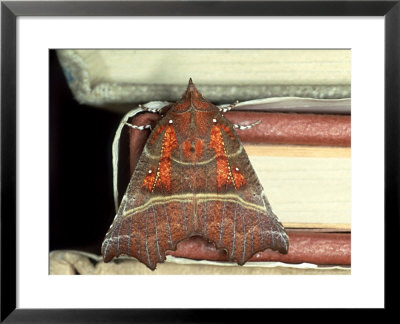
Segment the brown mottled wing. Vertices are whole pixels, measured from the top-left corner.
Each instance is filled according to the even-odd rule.
[[[231,124],[219,112],[218,108],[206,101],[196,89],[190,79],[187,91],[177,103],[167,110],[149,137],[134,171],[116,216],[103,242],[102,249],[103,258],[105,263],[122,254],[133,256],[154,271],[156,264],[164,261],[166,250],[175,250],[178,242],[194,235],[199,235],[215,243],[218,248],[226,249],[230,260],[243,264],[255,253],[270,248],[284,253],[288,252],[288,237],[271,208],[264,194],[263,189]]]
[[[175,250],[178,242],[188,236],[187,225],[189,221],[189,215],[193,213],[193,203],[182,202],[178,196],[174,199],[168,199],[177,187],[173,182],[170,187],[173,189],[168,190],[165,186],[157,185],[153,188],[146,185],[146,177],[156,174],[161,162],[163,144],[166,139],[168,126],[167,122],[160,121],[149,137],[131,179],[118,211],[112,224],[104,239],[102,246],[103,261],[107,262],[121,254],[133,256],[153,270],[156,268],[156,264],[165,261],[165,250]],[[168,160],[164,156],[164,162]]]
[[[218,248],[223,248],[227,250],[228,258],[242,265],[256,253],[269,248],[284,253],[288,252],[289,243],[288,236],[277,217],[272,211],[266,197],[262,186],[237,135],[233,129],[232,124],[220,115],[220,128],[224,144],[225,152],[233,178],[233,182],[237,182],[235,187],[232,182],[218,189],[218,182],[208,180],[207,193],[218,192],[218,195],[211,195],[198,203],[199,218],[203,232],[203,236],[214,242]],[[209,167],[210,172],[209,179],[214,179],[218,177],[213,170],[218,170],[218,162],[214,161]]]

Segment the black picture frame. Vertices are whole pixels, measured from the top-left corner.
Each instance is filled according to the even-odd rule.
[[[16,93],[16,43],[17,39],[16,20],[19,16],[384,16],[385,24],[385,177],[385,308],[389,309],[396,304],[392,293],[398,282],[398,275],[394,275],[391,264],[395,260],[397,244],[391,242],[393,238],[398,238],[400,225],[399,186],[399,173],[400,151],[399,136],[400,118],[399,114],[400,102],[400,0],[394,1],[146,1],[127,1],[123,2],[101,1],[78,2],[44,1],[5,1],[1,3],[1,235],[1,322],[9,323],[42,322],[57,323],[116,322],[120,323],[131,322],[220,322],[237,315],[235,310],[217,310],[210,314],[203,310],[105,309],[16,309],[16,244],[17,240],[16,231],[16,166],[17,162]],[[252,310],[252,318],[263,316]]]

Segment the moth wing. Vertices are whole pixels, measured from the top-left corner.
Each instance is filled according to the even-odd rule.
[[[175,250],[178,242],[188,236],[187,228],[182,225],[188,221],[182,213],[182,203],[178,201],[165,201],[169,191],[156,180],[156,174],[161,162],[165,162],[169,160],[160,154],[160,149],[167,138],[168,126],[160,123],[152,132],[144,148],[128,186],[112,225],[106,235],[102,245],[102,253],[105,263],[123,254],[134,257],[154,271],[157,263],[165,262],[165,250]],[[185,206],[188,215],[193,207]]]
[[[279,220],[273,212],[258,178],[241,143],[230,122],[226,121],[220,128],[224,147],[229,169],[224,171],[230,173],[231,181],[219,187],[218,181],[211,183],[208,189],[209,192],[218,192],[218,196],[214,199],[205,200],[198,208],[202,213],[199,217],[204,236],[213,241],[217,247],[227,250],[228,259],[242,265],[256,253],[269,248],[284,253],[288,253],[289,243],[288,236]],[[217,160],[215,168],[219,168]],[[213,177],[219,178],[218,174]]]

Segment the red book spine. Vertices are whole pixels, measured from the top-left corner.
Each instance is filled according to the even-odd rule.
[[[248,143],[273,144],[313,145],[334,146],[340,146],[349,147],[351,144],[351,115],[336,115],[314,114],[252,112],[235,111],[225,113],[226,118],[235,124],[246,125],[259,120],[262,122],[249,130],[236,130],[242,141]]]
[[[320,265],[351,265],[351,233],[330,233],[287,230],[290,244],[289,253],[285,255],[271,250],[268,250],[255,254],[249,261],[263,262],[268,261],[276,261],[293,264],[304,263],[310,263]],[[199,237],[194,237],[179,243],[176,251],[169,251],[166,253],[172,256],[198,260],[225,261],[228,259],[224,250],[217,250],[213,244],[206,241]]]

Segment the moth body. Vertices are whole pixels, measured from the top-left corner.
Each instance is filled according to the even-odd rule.
[[[122,254],[133,256],[154,271],[156,264],[164,261],[166,250],[175,250],[179,242],[192,236],[200,236],[214,243],[217,248],[225,249],[229,260],[242,265],[256,253],[269,248],[287,254],[289,244],[286,232],[271,209],[260,183],[232,124],[223,116],[218,108],[205,99],[190,80],[187,90],[176,104],[168,106],[161,119],[151,133],[136,167],[112,226],[107,233],[102,246],[102,252],[105,263]]]

